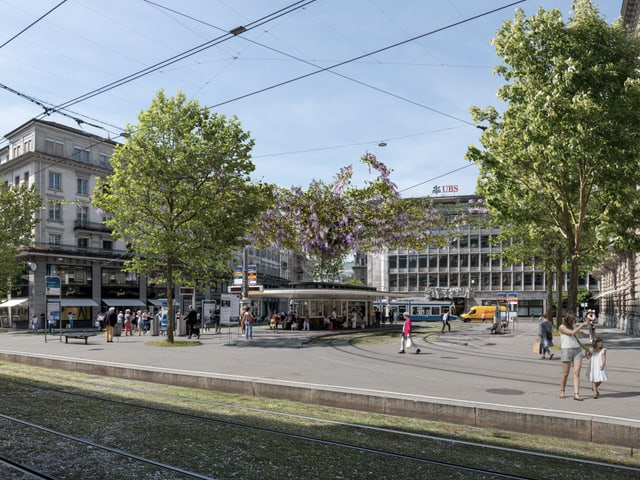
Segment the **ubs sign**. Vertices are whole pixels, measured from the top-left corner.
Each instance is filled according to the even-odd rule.
[[[437,185],[433,187],[432,193],[438,195],[436,194],[445,193],[457,193],[458,191],[458,185]]]

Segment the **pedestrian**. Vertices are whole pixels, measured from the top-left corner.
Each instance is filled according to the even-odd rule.
[[[73,329],[74,327],[74,322],[73,324],[74,318],[73,313],[71,312],[69,312],[67,317],[68,323],[68,327],[66,328]]]
[[[133,328],[131,311],[128,309],[126,309],[124,317],[124,328],[125,336],[129,335],[133,336]]]
[[[220,316],[220,314],[214,312],[213,316],[214,328],[214,333],[219,334],[221,333]]]
[[[402,332],[401,345],[400,354],[404,354],[407,348],[416,348],[415,354],[419,354],[421,351],[412,340],[412,323],[411,319],[408,314],[404,313],[404,320]]]
[[[486,310],[482,310],[481,319],[482,319],[482,323],[485,323],[486,319]]]
[[[253,333],[253,325],[255,321],[254,317],[250,311],[250,307],[246,306],[242,314],[241,320],[245,326],[245,338],[248,340],[253,338],[252,331]]]
[[[592,310],[588,310],[586,317],[586,321],[588,322],[589,328],[589,342],[593,345],[595,337],[597,320],[595,313],[595,311],[591,309]]]
[[[608,381],[608,376],[606,366],[606,350],[603,346],[603,339],[599,337],[594,339],[593,346],[592,355],[587,368],[587,377],[592,383],[593,398],[596,399],[600,396],[598,388],[602,383]]]
[[[452,331],[451,330],[451,326],[449,322],[450,315],[450,311],[446,310],[444,314],[442,316],[442,328],[441,333],[443,334],[445,331],[445,327],[448,327],[448,332]]]
[[[553,346],[553,324],[549,321],[547,313],[544,313],[541,318],[538,329],[538,335],[540,339],[541,347],[541,352],[542,354],[541,359],[545,359],[547,354],[549,354],[549,360],[553,359],[554,354],[550,352],[550,347]]]
[[[34,314],[32,318],[31,324],[32,330],[34,334],[37,334],[38,330],[38,318],[37,314]]]
[[[50,311],[48,315],[48,323],[49,333],[52,334],[54,333],[55,325],[55,319],[54,315],[52,311]]]
[[[95,326],[98,328],[100,332],[103,331],[104,327],[104,322],[105,316],[103,312],[100,312],[97,314]]]
[[[581,401],[583,400],[579,393],[580,383],[580,371],[582,363],[582,346],[576,335],[587,324],[584,322],[575,327],[576,314],[570,313],[564,317],[563,322],[559,328],[561,343],[561,352],[562,370],[560,382],[561,389],[560,392],[560,398],[565,398],[565,389],[567,381],[571,369],[573,366],[573,376],[574,400]]]
[[[189,339],[192,338],[192,335],[197,335],[198,340],[200,337],[199,329],[196,330],[197,317],[197,313],[192,305],[189,305],[187,314],[185,318],[187,332],[186,332]]]
[[[376,328],[380,328],[381,326],[382,314],[379,308],[378,307],[374,307],[374,311],[375,325]]]
[[[278,323],[280,322],[280,318],[277,312],[274,311],[274,312],[270,321],[270,323],[269,328],[277,331]]]
[[[309,331],[310,329],[310,325],[309,320],[307,316],[303,316],[303,330]]]
[[[111,343],[113,342],[114,330],[118,320],[118,317],[115,310],[115,307],[110,307],[107,311],[105,315],[105,328],[106,342]]]

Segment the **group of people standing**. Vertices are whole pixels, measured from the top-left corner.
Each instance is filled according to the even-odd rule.
[[[600,397],[599,386],[608,380],[606,365],[606,351],[602,337],[595,337],[595,327],[596,321],[595,312],[589,310],[584,321],[576,325],[576,316],[572,313],[565,315],[559,327],[562,369],[560,379],[560,398],[565,398],[565,391],[569,375],[573,368],[573,380],[574,400],[579,401],[584,400],[580,394],[580,376],[583,359],[587,360],[587,377],[592,384],[593,399]],[[553,344],[553,326],[545,313],[539,325],[538,332],[541,344],[541,358],[545,358],[548,353],[551,360],[554,355],[549,349]],[[589,328],[590,339],[588,345],[584,345],[577,336],[585,327]]]

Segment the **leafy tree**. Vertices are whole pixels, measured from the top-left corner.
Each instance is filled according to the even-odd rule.
[[[10,291],[12,278],[25,266],[19,252],[27,249],[33,238],[35,225],[39,222],[36,214],[44,205],[41,197],[34,184],[28,187],[25,182],[16,186],[8,185],[0,185],[0,294],[5,295]]]
[[[168,97],[160,90],[148,109],[140,113],[138,125],[128,127],[129,136],[125,144],[117,147],[111,159],[113,173],[97,185],[93,204],[108,214],[107,225],[113,228],[113,237],[125,240],[134,257],[124,264],[127,271],[144,274],[158,274],[166,282],[169,313],[168,318],[168,342],[174,342],[173,286],[179,284],[195,286],[196,280],[208,282],[229,273],[228,262],[234,252],[243,245],[245,234],[262,207],[262,195],[268,192],[266,187],[250,183],[249,174],[255,169],[249,155],[254,143],[236,117],[229,119],[201,107],[196,101],[188,101],[182,92],[175,97]]]
[[[572,17],[565,23],[559,10],[538,10],[536,15],[526,18],[522,10],[517,10],[514,19],[505,22],[493,41],[504,64],[497,67],[495,72],[507,82],[498,89],[498,98],[506,103],[506,110],[501,115],[495,107],[471,109],[474,121],[487,126],[481,137],[482,149],[471,145],[466,156],[480,167],[478,190],[505,225],[510,224],[534,232],[519,238],[530,247],[545,237],[552,241],[541,243],[550,262],[560,253],[566,254],[569,275],[568,308],[575,312],[578,278],[581,270],[600,259],[607,249],[638,243],[636,232],[640,210],[636,188],[640,183],[640,136],[636,133],[640,120],[640,42],[619,23],[611,25],[599,17],[597,8],[588,0],[574,0]]]
[[[344,260],[351,252],[360,251],[374,252],[389,248],[404,248],[417,249],[426,245],[444,244],[447,239],[442,229],[443,217],[424,199],[402,199],[390,177],[391,171],[372,154],[368,153],[361,158],[362,162],[379,175],[360,189],[351,184],[353,171],[351,166],[342,168],[330,184],[315,179],[305,191],[300,187],[279,190],[275,197],[274,204],[260,218],[259,226],[251,236],[258,245],[274,245],[304,255],[308,260],[315,278],[319,280],[334,281],[338,276]]]

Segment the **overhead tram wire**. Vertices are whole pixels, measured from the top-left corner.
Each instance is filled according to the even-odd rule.
[[[54,107],[53,111],[61,110],[94,97],[161,69],[178,62],[226,41],[242,33],[254,29],[297,10],[306,7],[317,0],[300,0],[272,13],[250,23],[246,25],[236,27],[222,35],[155,64],[100,87]]]
[[[400,193],[417,187],[430,182],[434,181],[438,179],[457,172],[470,167],[474,165],[473,163],[469,163],[469,164],[447,172],[432,178],[402,189],[398,191]]]
[[[441,115],[448,117],[471,126],[476,126],[471,122],[454,116],[394,93],[341,73],[331,70],[327,71],[332,74],[392,97]],[[242,39],[253,44],[287,57],[322,70],[320,65],[261,43],[242,36]],[[150,0],[144,0],[144,1],[160,8],[217,30],[222,30],[221,28],[183,13],[156,3]],[[225,103],[214,105],[212,108],[222,105]]]
[[[449,29],[472,21],[497,12],[525,2],[527,0],[519,0],[514,2],[459,21],[408,39],[352,58],[306,74],[260,89],[253,92],[236,97],[226,101],[209,106],[208,108],[215,108],[224,105],[262,93],[296,81],[304,79],[325,71],[329,71],[333,69],[394,48],[414,41]],[[423,105],[419,105],[425,108],[464,123],[475,126],[473,123],[431,108]],[[399,97],[406,101],[410,100]]]
[[[45,13],[38,18],[30,24],[17,33],[12,37],[0,45],[0,49],[4,47],[12,41],[21,35],[33,26],[42,20],[47,16],[68,1],[66,0],[62,0],[62,1]]]

